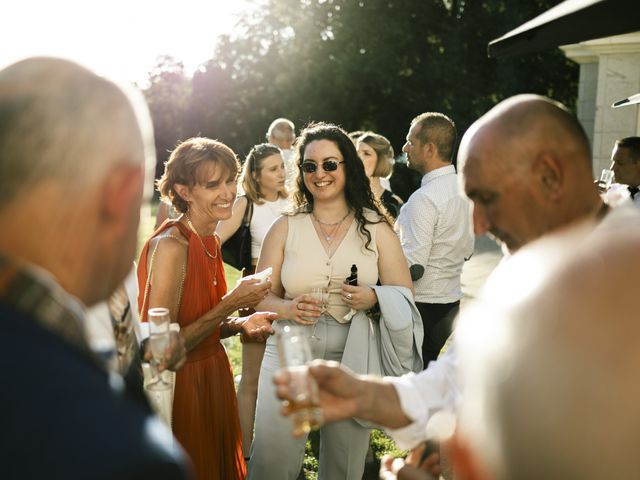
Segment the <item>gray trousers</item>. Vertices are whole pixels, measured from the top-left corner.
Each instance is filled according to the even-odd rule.
[[[273,376],[280,367],[275,339],[272,335],[267,343],[260,373],[256,413],[255,434],[248,470],[247,480],[295,480],[299,474],[304,458],[306,437],[296,438],[292,437],[293,425],[291,420],[280,414],[281,403],[275,394]],[[361,480],[363,473],[366,454],[368,450],[370,431],[353,420],[349,419],[323,426],[320,430],[320,451],[318,480]],[[328,315],[323,315],[318,322],[315,333],[319,340],[309,339],[315,358],[339,361],[341,360],[350,324],[340,324]],[[294,322],[286,321],[278,321],[274,327],[278,330]],[[299,327],[307,330],[309,337],[314,327]]]

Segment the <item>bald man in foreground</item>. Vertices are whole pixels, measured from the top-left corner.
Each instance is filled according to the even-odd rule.
[[[604,205],[593,183],[589,142],[578,121],[564,106],[544,97],[533,95],[520,95],[503,101],[478,120],[464,135],[459,151],[458,161],[464,192],[474,202],[473,221],[476,235],[488,233],[504,244],[512,253],[528,243],[576,222],[590,222],[592,229],[640,222],[639,218],[630,204],[611,209]],[[427,422],[434,413],[443,409],[455,410],[461,398],[461,387],[456,374],[458,357],[455,345],[422,373],[395,378],[354,377],[337,365],[317,364],[310,370],[318,382],[323,396],[322,407],[327,422],[354,416],[384,426],[401,448],[412,448],[424,440]],[[287,398],[286,375],[278,379],[280,396]]]
[[[461,313],[455,338],[460,356],[460,371],[465,388],[459,413],[458,428],[450,450],[456,480],[566,480],[635,479],[640,478],[640,436],[637,431],[640,420],[640,383],[637,378],[640,367],[640,299],[637,286],[630,280],[640,273],[640,229],[636,223],[631,228],[593,229],[593,225],[582,225],[571,231],[545,238],[515,255],[487,284],[482,300]]]
[[[0,239],[0,363],[3,367],[3,388],[0,397],[0,462],[3,478],[37,479],[48,478],[81,479],[187,479],[186,459],[174,442],[170,431],[138,402],[126,394],[122,377],[109,374],[102,360],[91,352],[84,326],[85,308],[107,299],[130,271],[135,251],[145,175],[155,163],[150,119],[141,96],[125,90],[74,63],[54,58],[30,58],[0,70],[0,224],[4,227]]]

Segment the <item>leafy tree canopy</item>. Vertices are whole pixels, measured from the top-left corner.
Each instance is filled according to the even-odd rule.
[[[370,129],[389,137],[396,152],[400,152],[411,119],[424,111],[440,111],[455,119],[460,134],[477,118],[501,99],[517,93],[530,92],[548,95],[574,108],[576,99],[578,68],[558,50],[506,59],[488,59],[486,43],[558,3],[552,0],[254,0],[253,7],[240,22],[234,36],[222,36],[213,50],[213,56],[190,80],[179,62],[164,56],[149,77],[151,85],[146,92],[156,129],[159,163],[164,161],[168,150],[179,140],[198,134],[223,140],[242,156],[256,143],[262,142],[269,123],[276,117],[289,117],[299,128],[311,121],[331,121],[349,130]]]

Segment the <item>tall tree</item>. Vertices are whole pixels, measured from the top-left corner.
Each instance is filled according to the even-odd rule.
[[[157,160],[156,178],[162,173],[164,163],[177,141],[185,138],[191,92],[191,79],[186,75],[183,64],[170,56],[166,55],[158,58],[154,67],[149,75],[149,87],[144,90],[145,95],[153,122]]]
[[[194,75],[188,117],[184,126],[175,125],[176,137],[180,127],[221,139],[243,155],[253,144],[263,141],[267,125],[276,117],[284,116],[293,120],[299,127],[313,120],[334,121],[349,130],[372,129],[388,137],[399,153],[411,118],[424,111],[441,111],[455,119],[461,133],[480,115],[501,99],[521,91],[547,94],[573,107],[575,103],[578,69],[557,50],[502,60],[489,59],[486,54],[486,43],[557,3],[552,0],[493,0],[478,2],[463,0],[254,0],[255,6],[244,18],[235,35],[221,38],[210,61]]]

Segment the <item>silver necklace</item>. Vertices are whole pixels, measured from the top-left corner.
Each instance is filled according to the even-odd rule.
[[[334,238],[335,233],[338,231],[340,226],[349,215],[349,210],[342,219],[337,222],[333,223],[329,223],[323,222],[318,219],[313,212],[311,213],[312,217],[318,224],[320,230],[326,242],[330,246]],[[324,230],[323,226],[333,227],[329,234]]]

